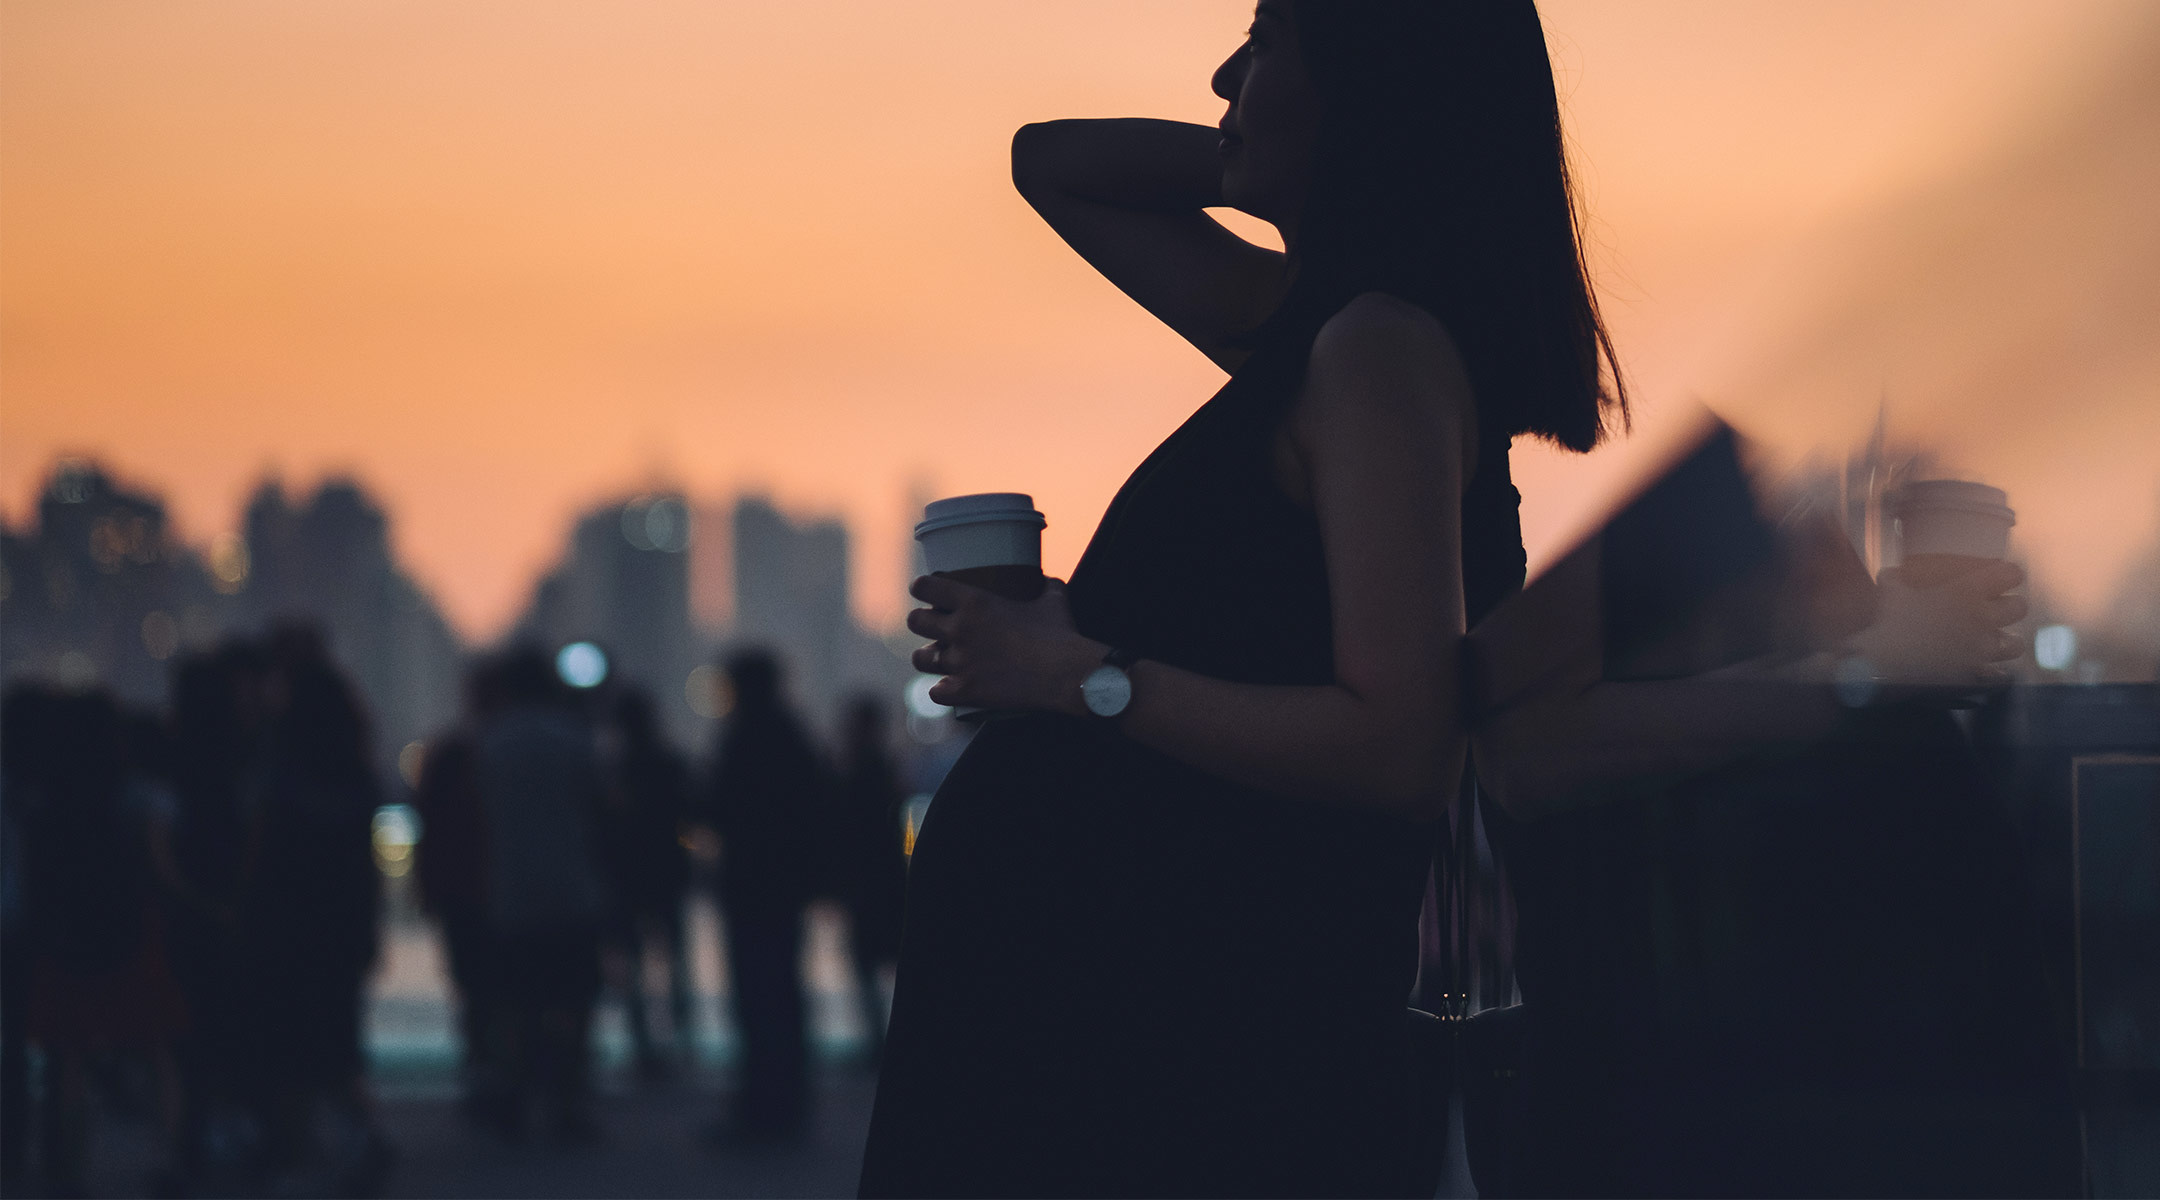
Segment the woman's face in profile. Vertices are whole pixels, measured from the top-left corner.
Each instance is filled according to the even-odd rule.
[[[1308,191],[1318,124],[1318,105],[1285,0],[1261,0],[1246,41],[1217,69],[1211,82],[1214,93],[1230,103],[1222,122],[1223,193],[1227,204],[1283,227],[1295,223]]]

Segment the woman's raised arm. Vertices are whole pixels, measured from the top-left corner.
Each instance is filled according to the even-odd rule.
[[[1023,126],[1012,140],[1012,167],[1015,186],[1053,229],[1101,274],[1222,367],[1233,371],[1246,356],[1238,338],[1262,322],[1282,297],[1285,279],[1284,255],[1244,241],[1207,214],[1205,208],[1223,206],[1218,129],[1206,126],[1136,118],[1056,121]]]

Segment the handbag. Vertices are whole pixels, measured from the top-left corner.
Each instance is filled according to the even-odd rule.
[[[1438,1190],[1445,1172],[1450,1095],[1461,1097],[1466,1164],[1480,1197],[1520,1194],[1513,1185],[1522,1127],[1518,1092],[1524,1028],[1522,1004],[1511,1004],[1452,1019],[1416,1008],[1407,1009],[1407,1030],[1416,1083],[1412,1091],[1411,1137],[1407,1158],[1411,1175],[1404,1194],[1429,1197]]]
[[[1435,855],[1442,913],[1452,918],[1452,937],[1443,932],[1441,963],[1443,998],[1441,1023],[1452,1032],[1451,1060],[1453,1093],[1460,1098],[1466,1166],[1480,1196],[1519,1195],[1515,1176],[1526,1129],[1521,1091],[1527,1015],[1522,1003],[1509,1003],[1473,1011],[1474,995],[1469,949],[1472,937],[1469,886],[1474,866],[1479,790],[1473,778],[1463,789],[1445,843]]]
[[[1433,860],[1439,914],[1453,926],[1441,932],[1439,1013],[1413,1007],[1407,1009],[1405,1032],[1413,1072],[1406,1194],[1430,1197],[1439,1188],[1446,1165],[1450,1097],[1460,1097],[1466,1165],[1479,1196],[1519,1195],[1516,1177],[1525,1128],[1521,1091],[1521,1073],[1527,1024],[1525,1007],[1518,1002],[1474,1011],[1468,950],[1471,935],[1468,886],[1474,861],[1477,790],[1474,779],[1466,779],[1460,803]]]

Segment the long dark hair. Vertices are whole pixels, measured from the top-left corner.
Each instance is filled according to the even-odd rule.
[[[1608,432],[1608,412],[1627,424],[1626,386],[1587,275],[1551,66],[1534,0],[1293,0],[1290,16],[1321,107],[1313,184],[1299,221],[1292,287],[1278,320],[1321,319],[1364,290],[1387,291],[1427,308],[1446,325],[1461,349],[1485,419],[1583,452]]]

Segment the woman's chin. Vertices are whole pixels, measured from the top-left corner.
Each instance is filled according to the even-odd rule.
[[[1226,165],[1223,175],[1222,190],[1224,204],[1230,208],[1266,219],[1258,210],[1264,207],[1253,194],[1253,189],[1244,185],[1242,174],[1234,165]]]

